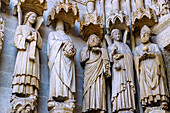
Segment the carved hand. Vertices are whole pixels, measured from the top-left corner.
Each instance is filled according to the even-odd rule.
[[[143,53],[140,57],[139,60],[143,60],[146,59],[147,55],[147,53]]]
[[[34,37],[30,36],[29,35],[26,39],[30,41],[34,40]]]

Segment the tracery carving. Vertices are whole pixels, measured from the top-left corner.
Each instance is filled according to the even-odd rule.
[[[136,26],[137,27],[142,28],[144,24],[145,25],[152,26],[156,24],[158,22],[155,10],[154,10],[149,7],[146,8],[146,9],[143,7],[138,8],[135,12],[132,12],[132,30],[134,30]]]
[[[69,2],[69,1],[64,2],[66,3],[58,1],[56,6],[54,6],[52,10],[48,16],[48,25],[50,25],[52,20],[53,20],[60,17],[63,18],[63,21],[70,24],[73,28],[74,27],[75,21],[75,20],[79,21],[79,11],[77,7],[77,5],[75,2],[74,4]],[[67,15],[64,14],[66,13]]]

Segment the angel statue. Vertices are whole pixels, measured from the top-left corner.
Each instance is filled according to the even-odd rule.
[[[140,88],[140,100],[144,108],[150,106],[148,107],[156,106],[160,106],[165,109],[167,109],[168,105],[169,98],[169,94],[167,86],[166,77],[165,72],[163,59],[160,51],[157,45],[150,42],[151,35],[151,31],[150,28],[145,25],[144,25],[141,30],[140,37],[141,35],[141,44],[136,47],[134,53],[134,58],[136,70]]]
[[[135,86],[134,82],[133,63],[133,57],[130,49],[127,44],[121,42],[121,31],[118,29],[113,29],[111,32],[111,36],[114,41],[114,43],[110,42],[112,40],[108,40],[108,36],[107,34],[105,38],[107,39],[109,45],[108,48],[109,55],[111,64],[112,64],[112,99],[111,97],[112,105],[112,112],[116,112],[120,111],[124,112],[129,111],[133,112],[136,110],[135,101]]]
[[[12,100],[18,97],[27,97],[37,100],[39,87],[40,77],[40,67],[39,50],[42,49],[42,39],[39,32],[37,31],[41,25],[44,20],[43,21],[43,17],[38,17],[37,19],[37,14],[33,12],[28,12],[25,17],[25,20],[23,25],[19,25],[17,28],[15,33],[14,44],[16,46],[18,54],[17,52],[17,54],[14,72],[13,74],[12,91]],[[35,29],[33,26],[36,22]]]

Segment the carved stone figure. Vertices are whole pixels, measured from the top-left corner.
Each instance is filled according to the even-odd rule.
[[[16,96],[31,97],[35,99],[36,100],[38,96],[39,83],[40,79],[40,74],[39,49],[43,48],[42,47],[42,39],[39,33],[36,29],[34,29],[32,25],[36,22],[37,17],[36,13],[32,12],[30,12],[26,14],[25,18],[24,25],[19,25],[16,30],[15,35],[14,44],[16,47],[18,52],[17,55],[14,72],[13,75],[13,80],[12,87],[13,89],[12,94]],[[33,42],[36,41],[36,43]],[[33,45],[35,44],[36,46]],[[36,56],[31,56],[34,55]],[[34,57],[36,58],[31,58]]]
[[[70,102],[74,102],[74,95],[76,90],[75,87],[75,71],[74,56],[76,53],[72,40],[64,31],[64,22],[61,18],[57,20],[56,31],[54,32],[49,33],[48,42],[47,52],[49,60],[48,64],[50,71],[50,84],[49,99],[48,104],[49,110],[55,106],[55,102],[65,102],[63,103],[70,101]]]
[[[151,32],[150,28],[148,28],[145,24],[141,30],[140,37],[141,35],[141,44],[135,48],[134,55],[135,65],[140,88],[140,100],[143,106],[143,107],[162,106],[163,109],[166,109],[168,106],[168,100],[169,94],[166,81],[166,77],[164,68],[164,64],[162,56],[160,51],[157,45],[150,42]]]
[[[33,24],[36,23],[37,17],[36,13],[32,12],[30,12],[26,14],[25,18],[24,25],[19,25],[17,28],[15,33],[14,44],[16,47],[18,52],[17,54],[14,72],[13,74],[12,91],[12,99],[11,97],[12,109],[14,106],[18,106],[19,105],[14,105],[20,101],[18,100],[28,103],[31,101],[31,103],[32,103],[36,102],[38,95],[39,86],[40,78],[40,66],[39,53],[39,49],[42,49],[42,39],[39,33],[36,28],[33,28]],[[39,28],[42,23],[40,21],[39,26]],[[35,104],[34,108],[36,106]],[[15,111],[13,108],[14,111],[15,113]]]
[[[105,77],[109,77],[111,76],[110,71],[110,64],[108,54],[105,48],[101,47],[101,41],[99,37],[97,35],[93,34],[88,38],[87,45],[86,47],[82,48],[80,62],[83,64],[81,65],[85,65],[84,80],[84,84],[83,103],[83,112],[94,111],[105,112],[106,110],[106,100],[105,98],[106,94]]]
[[[135,102],[135,89],[134,82],[133,63],[133,59],[130,48],[126,44],[121,42],[121,32],[117,29],[113,29],[111,33],[111,37],[114,39],[114,43],[108,46],[108,49],[110,58],[110,62],[113,63],[112,66],[112,99],[111,97],[112,105],[112,112],[122,111],[126,111],[133,112],[135,109],[136,111]]]
[[[2,49],[4,38],[4,34],[5,22],[1,16],[0,14],[0,51],[2,51]]]

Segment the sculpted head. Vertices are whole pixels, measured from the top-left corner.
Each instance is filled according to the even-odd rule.
[[[25,24],[28,22],[31,24],[34,24],[35,23],[37,18],[37,14],[33,12],[28,12],[25,17],[24,25]]]
[[[115,41],[120,41],[121,39],[121,31],[118,29],[114,29],[111,31],[111,35],[112,39],[117,40]]]
[[[151,32],[150,28],[145,25],[144,25],[141,30],[140,36],[141,38],[141,42],[145,44],[146,43],[148,43],[151,36]]]
[[[93,34],[94,35],[90,35],[90,37],[88,39],[88,43],[89,47],[97,47],[101,45],[101,40],[97,35]]]

